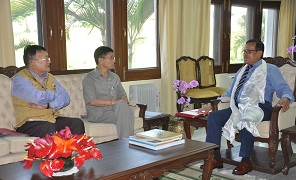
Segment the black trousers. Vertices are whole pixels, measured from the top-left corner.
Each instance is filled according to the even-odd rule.
[[[48,134],[52,134],[63,129],[65,129],[65,126],[68,126],[70,129],[72,134],[83,134],[85,133],[85,129],[84,124],[82,120],[78,118],[61,117],[57,117],[56,119],[56,123],[52,123],[45,121],[28,121],[20,127],[15,130],[19,132],[27,134],[30,136],[39,137],[45,137],[47,133]]]

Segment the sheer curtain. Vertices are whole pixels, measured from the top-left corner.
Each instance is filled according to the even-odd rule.
[[[294,0],[281,0],[280,14],[279,19],[279,25],[278,44],[278,56],[288,57],[287,51],[287,48],[292,45],[292,37],[296,36],[295,35],[296,17],[296,1]]]
[[[161,66],[161,93],[162,111],[168,113],[172,114],[176,113],[176,94],[172,87],[173,82],[176,78],[176,60],[182,56],[190,56],[194,58],[209,54],[210,30],[210,10],[211,0],[160,0],[159,3],[159,18],[160,30],[159,34],[160,40]]]
[[[13,37],[12,20],[11,15],[10,0],[0,0],[0,65],[1,67],[5,67],[11,65],[15,65],[15,60],[14,41]]]

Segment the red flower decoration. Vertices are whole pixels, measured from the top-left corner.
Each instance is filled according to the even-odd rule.
[[[69,158],[73,160],[77,168],[79,168],[84,164],[85,160],[92,159],[101,159],[102,155],[91,138],[85,135],[72,135],[69,127],[65,126],[67,127],[59,132],[52,135],[48,135],[44,138],[39,138],[30,143],[25,146],[28,147],[27,152],[27,156],[22,163],[26,163],[24,167],[26,169],[31,168],[34,160],[39,158],[41,161],[39,166],[40,170],[45,176],[52,177],[53,173],[60,171],[64,168],[65,164],[64,158]]]

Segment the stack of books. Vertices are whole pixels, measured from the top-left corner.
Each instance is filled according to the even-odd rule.
[[[184,139],[182,139],[182,135],[181,133],[173,132],[157,129],[147,131],[138,133],[136,135],[132,136],[129,137],[129,144],[130,144],[146,148],[153,150],[159,150],[186,143]]]

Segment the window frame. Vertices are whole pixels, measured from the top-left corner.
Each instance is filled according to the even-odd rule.
[[[254,27],[252,30],[252,38],[261,38],[262,14],[262,9],[265,8],[270,8],[279,9],[280,7],[280,1],[256,1],[234,0],[211,0],[212,5],[213,4],[222,4],[223,9],[222,10],[220,38],[221,51],[220,58],[219,60],[221,65],[215,65],[215,72],[216,74],[221,73],[233,73],[237,72],[238,69],[242,67],[243,63],[237,64],[230,64],[230,52],[231,20],[231,7],[233,4],[238,5],[243,5],[252,6],[255,8],[254,21]]]
[[[127,30],[127,1],[110,0],[111,8],[111,22],[113,26],[111,29],[111,46],[114,50],[115,55],[116,59],[115,67],[115,71],[123,82],[127,81],[144,80],[153,79],[157,79],[161,78],[160,58],[160,54],[158,27],[158,0],[155,0],[156,14],[156,47],[157,67],[151,68],[132,69],[128,69],[128,56],[127,39],[125,36],[125,32],[123,32]],[[62,37],[62,31],[65,32],[65,22],[64,5],[64,1],[56,0],[47,1],[45,0],[36,0],[38,6],[39,3],[42,11],[40,12],[42,23],[42,29],[40,29],[43,33],[43,44],[39,41],[47,50],[52,59],[57,59],[60,61],[53,61],[51,64],[51,74],[69,74],[84,73],[89,72],[94,69],[83,69],[67,70],[66,43],[66,39]]]

